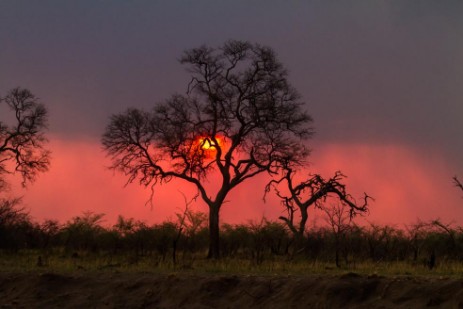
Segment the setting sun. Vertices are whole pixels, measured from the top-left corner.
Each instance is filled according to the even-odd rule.
[[[208,138],[200,138],[199,141],[199,143],[202,149],[205,150],[211,150],[209,149],[214,148],[214,145],[212,141]]]
[[[214,142],[211,138],[207,137],[202,137],[197,140],[197,143],[202,150],[208,151],[212,151],[216,150],[217,146],[222,146],[223,142],[222,138],[218,137],[214,138],[216,139],[216,142]]]

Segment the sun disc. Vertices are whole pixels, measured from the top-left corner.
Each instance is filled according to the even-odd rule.
[[[210,140],[206,138],[207,139],[201,139],[200,142],[201,148],[205,150],[210,150],[211,148],[215,148],[212,145]]]

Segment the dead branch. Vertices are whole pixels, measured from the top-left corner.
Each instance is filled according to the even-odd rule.
[[[273,190],[280,199],[288,214],[286,217],[280,215],[280,219],[286,223],[288,227],[292,232],[301,236],[305,232],[305,227],[308,217],[308,210],[312,205],[321,208],[329,197],[337,197],[343,205],[349,206],[349,215],[351,220],[355,215],[368,212],[369,200],[375,200],[364,192],[361,204],[357,203],[353,197],[347,193],[346,186],[342,181],[347,177],[338,170],[333,177],[327,180],[318,174],[310,175],[311,177],[307,180],[295,185],[293,181],[294,171],[288,166],[286,166],[284,175],[279,179],[272,180],[266,185],[265,190],[264,199],[269,192]],[[301,218],[299,224],[297,228],[294,223],[294,214],[296,210],[299,210]],[[283,194],[278,187],[284,181],[287,186],[288,194]]]

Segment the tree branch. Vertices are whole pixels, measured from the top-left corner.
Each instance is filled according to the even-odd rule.
[[[43,149],[48,140],[44,137],[44,132],[47,127],[47,110],[29,90],[25,89],[16,88],[11,90],[5,98],[0,99],[0,103],[5,102],[9,109],[13,111],[15,122],[13,126],[6,126],[0,122],[0,178],[2,173],[14,173],[6,168],[5,163],[10,162],[13,164],[15,172],[19,172],[22,177],[24,186],[28,182],[34,181],[38,173],[46,171],[50,163],[50,151]]]
[[[454,176],[453,178],[455,186],[456,186],[462,190],[463,192],[463,185],[459,180],[457,177],[458,176]]]

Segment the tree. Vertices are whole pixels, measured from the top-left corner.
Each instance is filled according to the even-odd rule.
[[[307,180],[301,182],[295,186],[293,179],[295,172],[289,164],[285,164],[283,176],[279,179],[272,179],[267,185],[265,190],[266,194],[273,189],[281,200],[288,213],[288,217],[282,216],[279,218],[284,221],[297,238],[301,239],[305,231],[305,227],[308,219],[308,209],[313,205],[320,208],[327,198],[333,195],[338,198],[340,202],[348,206],[349,212],[351,218],[358,213],[363,213],[368,211],[368,199],[372,199],[365,192],[362,205],[358,205],[351,195],[347,193],[345,184],[341,181],[346,177],[338,170],[334,176],[327,180],[317,174],[313,175]],[[299,210],[301,218],[297,227],[294,221],[294,213]],[[282,183],[286,184],[287,193],[282,192],[277,186]]]
[[[344,235],[351,229],[351,225],[352,217],[345,203],[330,204],[332,205],[330,207],[322,206],[321,208],[326,215],[326,221],[331,229],[333,233],[335,240],[335,261],[336,267],[341,268],[339,256],[342,238],[346,236]],[[347,254],[345,251],[344,258],[347,265]]]
[[[104,220],[105,214],[101,213],[94,213],[90,211],[86,211],[80,216],[75,216],[65,225],[64,230],[66,234],[66,249],[82,250],[96,250],[98,242],[97,237],[101,235],[105,231],[101,224]]]
[[[20,197],[15,199],[0,199],[0,249],[8,248],[11,249],[18,249],[24,247],[27,242],[26,239],[33,225],[30,216],[24,208],[19,206],[21,202]]]
[[[296,90],[289,84],[286,71],[271,48],[242,41],[229,41],[218,48],[203,46],[185,51],[180,60],[192,75],[185,95],[178,94],[157,105],[150,112],[132,108],[121,114],[113,115],[102,139],[102,144],[112,160],[112,168],[126,174],[129,183],[138,180],[140,184],[150,187],[176,179],[192,184],[196,187],[202,199],[209,207],[209,225],[210,243],[208,257],[219,258],[219,212],[228,194],[244,181],[264,172],[277,174],[283,160],[302,165],[309,152],[303,142],[312,135],[311,118],[303,109],[303,104]],[[218,178],[219,188],[215,190],[206,184],[212,176]]]
[[[0,190],[5,187],[6,182],[4,178],[5,174],[20,173],[24,185],[28,182],[33,182],[36,178],[38,173],[43,172],[47,170],[50,162],[50,152],[44,148],[47,141],[44,132],[47,127],[47,110],[31,92],[27,89],[15,88],[10,91],[5,98],[0,98],[0,103],[4,102],[14,115],[13,125],[8,125],[0,121]]]
[[[421,250],[425,243],[426,235],[430,233],[430,229],[431,224],[427,222],[422,221],[418,219],[418,221],[414,224],[405,227],[407,231],[410,244],[413,251],[413,262],[416,263]]]
[[[16,225],[24,221],[30,221],[29,215],[24,208],[18,206],[22,203],[20,198],[15,199],[0,199],[0,228]]]

